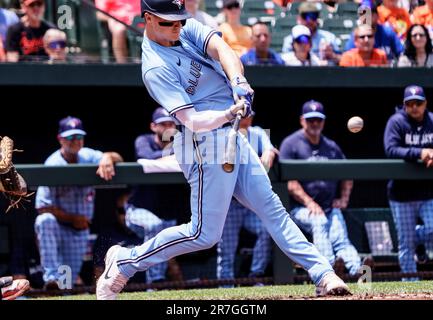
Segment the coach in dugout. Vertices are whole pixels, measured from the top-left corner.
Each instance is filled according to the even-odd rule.
[[[433,191],[430,180],[418,180],[414,181],[402,180],[391,180],[388,185],[388,193],[389,201],[397,231],[399,246],[399,260],[401,271],[405,273],[414,273],[418,271],[415,259],[415,252],[417,244],[424,244],[426,249],[433,249]],[[433,114],[427,110],[427,101],[422,87],[412,85],[405,88],[402,108],[397,110],[388,120],[384,135],[384,144],[386,155],[391,158],[415,162],[419,160],[423,161],[427,168],[433,167]],[[404,277],[403,280],[419,280],[415,277]],[[416,225],[418,217],[422,219],[423,225]]]
[[[359,275],[361,262],[357,251],[349,240],[345,221],[341,211],[347,207],[353,185],[353,180],[342,180],[338,186],[338,181],[327,181],[319,180],[305,181],[289,180],[288,185],[288,190],[291,197],[291,202],[292,209],[290,213],[293,220],[302,230],[312,235],[314,245],[318,248],[319,252],[326,257],[337,273],[343,273],[345,267],[352,276]],[[322,134],[326,118],[323,105],[319,102],[312,100],[303,105],[300,121],[302,128],[283,140],[280,150],[280,159],[304,160],[317,161],[331,159],[345,159],[344,154],[336,143]],[[336,193],[340,187],[340,194]]]

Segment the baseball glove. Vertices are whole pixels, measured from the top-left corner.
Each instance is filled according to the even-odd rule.
[[[7,210],[8,211],[12,208],[17,207],[22,199],[28,196],[27,191],[27,186],[25,181],[22,177],[16,170],[13,164],[12,159],[12,155],[14,151],[19,151],[13,149],[14,145],[13,140],[6,136],[1,139],[0,144],[0,192],[3,192],[6,197],[10,200],[10,204]]]

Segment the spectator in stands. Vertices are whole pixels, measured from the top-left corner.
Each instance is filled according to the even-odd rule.
[[[6,48],[7,54],[7,61],[11,62],[24,61],[42,61],[46,60],[48,56],[44,49],[43,40],[42,40],[45,33],[49,28],[56,28],[42,20],[45,12],[45,5],[44,0],[22,0],[21,5],[22,9],[25,14],[18,23],[10,26],[7,32]]]
[[[341,57],[341,53],[339,48],[341,41],[333,34],[331,32],[320,29],[318,20],[320,12],[317,2],[303,2],[299,7],[298,23],[307,26],[311,32],[311,36],[312,52],[322,60],[326,60],[329,65],[337,65]],[[283,53],[287,53],[293,51],[293,40],[292,35],[288,35],[284,40],[282,51]]]
[[[399,260],[401,271],[405,273],[417,273],[417,265],[414,257],[416,245],[421,243],[425,244],[426,249],[431,250],[433,246],[433,190],[431,186],[431,180],[391,180],[388,184],[388,196],[398,236]],[[394,159],[404,159],[405,161],[416,162],[420,160],[429,168],[433,168],[433,114],[427,110],[427,101],[423,88],[412,84],[404,89],[403,108],[396,109],[396,113],[389,118],[384,133],[384,146],[387,157]],[[418,217],[425,224],[416,226]],[[402,280],[416,280],[418,278],[406,277]]]
[[[410,17],[408,11],[402,8],[398,7],[398,0],[383,0],[382,5],[378,6],[377,10],[379,18],[379,23],[392,27],[402,41],[405,39],[407,31],[411,25]]]
[[[67,53],[66,52],[66,35],[64,32],[57,29],[48,29],[43,38],[44,47],[49,57],[48,60],[49,63],[60,62],[65,62]]]
[[[372,4],[371,9],[371,25],[374,35],[374,48],[380,49],[386,52],[387,58],[389,62],[397,60],[400,55],[404,50],[403,44],[402,43],[397,35],[391,27],[378,23],[378,19],[377,6]],[[347,42],[345,46],[345,52],[356,47],[354,39],[354,33],[353,31],[350,38]]]
[[[261,22],[256,22],[252,27],[252,35],[253,47],[240,57],[240,59],[244,65],[284,65],[284,61],[282,60],[280,55],[270,48],[271,39],[271,35],[268,27],[265,23]]]
[[[228,211],[221,240],[219,241],[217,250],[218,254],[217,261],[217,279],[235,279],[235,272],[234,268],[236,253],[239,241],[239,234],[242,227],[257,236],[253,250],[252,261],[250,269],[249,277],[254,278],[259,278],[265,275],[266,268],[270,260],[271,252],[271,239],[265,227],[256,214],[241,204],[233,197]],[[246,136],[251,145],[260,157],[262,164],[268,169],[272,167],[275,157],[278,152],[273,146],[266,132],[260,126],[252,126],[254,113],[250,117],[242,119],[240,123],[240,132]]]
[[[7,9],[1,8],[0,9],[0,38],[2,42],[1,45],[4,47],[6,45],[6,41],[7,31],[9,27],[10,26],[19,22],[19,19],[17,15],[12,11]]]
[[[64,265],[71,267],[71,282],[73,286],[77,280],[82,265],[82,261],[88,245],[89,228],[93,214],[95,190],[93,186],[80,187],[76,186],[54,187],[41,186],[37,189],[35,207],[40,212],[35,222],[35,229],[39,245],[41,264],[44,270],[43,278],[46,289],[57,289],[63,286],[58,282],[61,278],[63,270],[58,268]],[[84,138],[86,134],[80,119],[72,117],[66,117],[59,122],[58,140],[61,148],[55,152],[45,161],[45,165],[50,166],[90,163],[99,164],[97,175],[106,180],[110,180],[114,174],[114,162],[123,161],[119,154],[114,152],[103,152],[84,147]]]
[[[241,11],[240,4],[238,0],[223,0],[223,12],[226,18],[226,22],[222,23],[220,26],[220,30],[222,33],[222,37],[229,46],[237,53],[239,57],[246,53],[253,46],[252,39],[252,32],[250,26],[245,26],[240,23],[240,19]]]
[[[131,25],[135,16],[141,16],[140,1],[136,0],[95,0],[96,7],[107,13],[122,22],[119,22],[103,13],[98,11],[97,15],[98,19],[108,23],[108,27],[112,36],[112,46],[115,59],[117,63],[126,63],[128,58],[127,35],[126,37],[127,27],[124,25]]]
[[[433,59],[432,44],[429,33],[426,27],[419,24],[415,24],[410,27],[408,31],[408,35],[406,41],[406,46],[404,54],[399,57],[398,64],[399,67],[433,67]]]
[[[357,275],[361,265],[361,261],[357,251],[348,238],[346,225],[341,210],[347,208],[353,184],[353,180],[335,181],[325,181],[321,180],[303,181],[289,180],[288,185],[288,191],[291,197],[291,216],[293,220],[303,230],[312,235],[314,245],[318,248],[319,252],[325,256],[334,267],[336,271],[340,268],[339,264],[343,261],[350,275]],[[344,154],[336,143],[322,134],[326,118],[323,105],[319,102],[312,100],[303,105],[300,120],[302,128],[284,139],[280,149],[280,159],[300,159],[314,161],[333,159],[345,159]],[[339,196],[337,192],[339,186],[340,190]]]
[[[216,19],[207,13],[203,11],[199,10],[200,0],[185,0],[185,7],[186,9],[192,16],[194,18],[203,24],[209,26],[214,29],[218,30],[218,24]]]
[[[159,186],[151,185],[153,186],[138,186],[134,188],[126,206],[126,225],[130,229],[145,242],[152,238],[162,230],[176,225],[178,220],[187,212],[189,212],[189,192],[187,186],[181,187],[177,186],[171,187],[165,185]],[[144,159],[158,159],[163,160],[173,156],[173,151],[171,139],[176,132],[176,122],[163,107],[158,107],[153,113],[150,128],[153,133],[138,136],[135,141],[135,153],[137,160]],[[164,262],[153,266],[146,271],[146,279],[147,283],[151,283],[162,282],[166,280],[166,274],[168,266],[168,262]]]
[[[303,25],[298,25],[292,28],[291,36],[294,41],[292,41],[293,51],[286,53],[282,53],[282,58],[287,66],[320,66],[327,65],[327,61],[322,61],[312,52],[311,35],[310,29]]]
[[[425,0],[425,5],[421,6],[418,7],[414,9],[412,17],[413,23],[417,24],[421,24],[427,27],[430,33],[431,38],[433,35],[433,0]]]
[[[354,67],[377,66],[388,66],[388,62],[386,57],[386,53],[380,49],[374,48],[374,35],[373,30],[368,24],[364,24],[359,26],[355,30],[355,42],[356,48],[343,53],[340,63],[340,66],[347,67]]]

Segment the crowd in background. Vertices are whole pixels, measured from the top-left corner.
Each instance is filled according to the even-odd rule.
[[[318,1],[274,0],[271,7],[279,7],[282,12],[293,12],[290,7],[297,5],[296,25],[286,31],[281,48],[271,48],[272,36],[275,31],[273,23],[258,17],[252,25],[241,24],[244,3],[250,0],[223,0],[218,2],[221,7],[220,13],[214,17],[206,13],[206,2],[202,0],[185,0],[186,7],[195,19],[220,31],[224,40],[237,52],[245,65],[332,66],[338,65],[346,67],[381,66],[411,67],[416,66],[431,67],[433,63],[432,48],[433,20],[433,0],[334,0]],[[46,8],[45,0],[16,0],[13,8],[0,8],[0,61],[5,62],[30,61],[59,62],[70,62],[74,59],[68,53],[68,41],[65,30],[45,20]],[[140,19],[140,2],[136,0],[96,0],[94,12],[98,20],[106,25],[110,36],[113,60],[119,63],[131,61],[132,49],[128,40],[129,29],[134,28],[137,33],[136,19]],[[323,17],[323,6],[330,15],[338,13],[338,5],[348,1],[358,3],[361,8],[368,8],[369,14],[361,10],[348,38],[343,41],[341,36],[324,29],[324,21],[332,17]],[[142,23],[140,31],[146,27]],[[289,19],[283,16],[276,19]]]

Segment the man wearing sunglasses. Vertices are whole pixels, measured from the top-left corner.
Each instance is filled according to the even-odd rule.
[[[320,8],[321,4],[317,2],[304,2],[300,4],[298,11],[299,13],[297,23],[303,25],[309,28],[311,33],[311,51],[322,60],[326,60],[328,65],[338,65],[341,56],[341,52],[339,48],[341,41],[333,34],[331,32],[319,29],[319,24]],[[282,53],[288,53],[293,51],[293,38],[291,34],[284,38]]]
[[[62,62],[66,62],[66,35],[64,32],[57,29],[49,29],[45,34],[43,38],[44,47],[49,57],[48,63]]]
[[[44,270],[43,279],[45,283],[45,289],[62,289],[64,283],[59,283],[64,273],[60,267],[65,265],[71,268],[71,280],[73,286],[76,282],[82,265],[83,258],[87,249],[89,230],[94,209],[95,190],[93,186],[58,186],[54,187],[40,186],[37,190],[35,204],[39,214],[35,222],[35,231],[37,236],[42,266]],[[117,152],[103,152],[84,147],[84,138],[86,134],[80,119],[73,117],[66,117],[59,122],[59,128],[57,139],[61,147],[46,159],[45,165],[52,166],[75,164],[99,164],[96,174],[106,181],[111,180],[115,173],[113,164],[124,160]]]
[[[291,217],[297,223],[299,227],[312,236],[313,242],[319,250],[334,266],[335,270],[341,272],[346,268],[351,276],[360,276],[361,261],[357,251],[349,240],[345,221],[341,210],[347,208],[353,184],[353,180],[332,181],[318,180],[304,181],[290,180],[288,184],[288,191],[291,197]],[[326,118],[323,105],[319,102],[312,100],[303,105],[300,120],[302,128],[284,139],[280,149],[280,159],[300,159],[315,161],[334,159],[345,159],[344,154],[336,143],[322,134]],[[341,264],[343,264],[343,270],[341,270]]]
[[[387,59],[386,54],[382,49],[374,48],[374,32],[371,26],[364,24],[357,27],[354,32],[356,48],[350,50],[344,53],[343,54],[340,61],[340,66],[347,67],[381,66],[389,66]]]
[[[24,61],[45,61],[48,56],[44,49],[43,41],[43,37],[46,31],[51,28],[55,28],[55,26],[48,24],[42,20],[45,12],[45,5],[44,0],[21,0],[21,7],[25,14],[17,24],[11,26],[8,30],[6,43],[7,61],[11,62]]]
[[[273,191],[266,171],[259,158],[246,139],[239,132],[235,135],[236,158],[233,171],[229,173],[223,170],[227,137],[231,129],[231,122],[238,114],[243,117],[249,117],[254,93],[243,74],[243,67],[237,55],[221,38],[219,33],[191,18],[185,9],[183,0],[142,0],[142,11],[147,25],[142,46],[142,73],[144,83],[150,95],[173,116],[180,122],[180,131],[174,137],[173,147],[175,156],[191,188],[191,222],[163,230],[140,246],[129,249],[118,246],[111,247],[106,254],[106,268],[97,283],[97,298],[102,300],[115,299],[127,282],[135,273],[179,255],[213,247],[220,240],[226,216],[233,196],[242,204],[256,213],[283,252],[306,269],[318,288],[318,295],[343,295],[349,293],[348,287],[334,272],[330,264],[305,237],[289,216],[279,198]]]
[[[423,244],[428,252],[433,252],[433,189],[431,180],[419,180],[415,181],[401,180],[391,180],[388,184],[388,196],[398,236],[399,262],[402,273],[417,273],[417,267],[415,259],[415,250],[417,245]],[[386,155],[393,159],[402,159],[412,162],[422,161],[427,168],[433,168],[433,113],[427,110],[427,100],[423,88],[412,84],[404,89],[403,108],[397,108],[396,113],[389,118],[384,133],[384,146]],[[416,225],[417,219],[421,219],[424,225]],[[406,277],[402,280],[416,280],[418,278]]]

